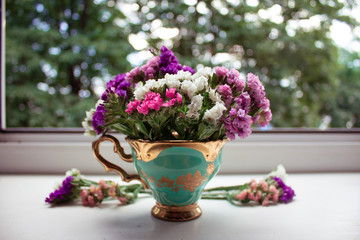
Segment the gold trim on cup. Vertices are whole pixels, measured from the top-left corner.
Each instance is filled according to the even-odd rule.
[[[163,150],[173,147],[181,147],[190,148],[198,151],[202,153],[204,157],[207,162],[212,162],[216,159],[225,143],[229,140],[225,139],[220,140],[203,142],[198,141],[186,140],[176,140],[156,141],[152,141],[137,139],[135,140],[127,137],[126,140],[133,148],[136,152],[137,160],[141,160],[147,162],[154,160]]]
[[[201,216],[202,212],[200,208],[197,204],[197,203],[184,206],[177,206],[165,205],[161,204],[158,202],[155,203],[157,204],[153,207],[151,212],[153,216],[159,219],[169,221],[179,222],[192,220],[197,218]]]

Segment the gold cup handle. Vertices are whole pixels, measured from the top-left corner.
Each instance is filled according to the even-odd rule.
[[[104,135],[98,139],[94,141],[93,140],[92,147],[93,153],[96,158],[104,167],[107,172],[112,171],[118,172],[124,182],[129,182],[133,180],[138,180],[143,184],[144,188],[148,188],[147,184],[144,182],[138,174],[129,175],[124,169],[110,162],[103,157],[100,153],[100,144],[105,141],[109,141],[113,143],[114,147],[114,152],[118,154],[121,158],[122,159],[127,162],[133,162],[132,155],[130,154],[126,154],[120,144],[120,143],[117,138],[114,137],[110,135]]]

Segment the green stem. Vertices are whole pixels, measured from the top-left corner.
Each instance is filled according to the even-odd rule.
[[[247,182],[246,184],[233,186],[222,187],[218,187],[206,189],[205,188],[204,192],[219,191],[225,191],[238,190],[242,190],[249,187],[249,185]]]
[[[99,185],[98,182],[97,182],[90,180],[81,178],[80,181],[80,185],[83,186],[87,187],[91,185],[99,186],[97,185]]]
[[[213,196],[203,195],[202,194],[201,199],[205,199],[220,200],[224,200],[225,199],[226,201],[227,197],[225,196]]]

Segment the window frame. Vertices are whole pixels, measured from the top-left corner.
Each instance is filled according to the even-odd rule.
[[[282,162],[291,172],[336,171],[360,171],[360,161],[358,157],[360,153],[360,128],[348,129],[339,128],[323,130],[307,128],[275,128],[275,129],[263,131],[255,129],[250,137],[245,140],[235,140],[225,146],[224,155],[228,159],[224,162],[221,173],[267,172]],[[0,173],[61,173],[73,167],[77,167],[85,173],[104,173],[103,169],[94,159],[88,161],[91,156],[91,139],[84,137],[82,128],[6,128],[5,96],[6,92],[5,67],[5,1],[1,1],[1,42],[0,73],[1,81],[0,90],[1,100],[0,109],[1,113],[0,124],[0,152],[2,156],[0,160]],[[120,141],[128,153],[131,149],[125,143],[123,135],[115,134]],[[255,155],[255,159],[240,161],[236,158],[243,155],[250,157]],[[104,151],[109,153],[113,150],[111,144],[104,144]],[[245,152],[245,154],[240,153],[239,149]],[[307,158],[302,160],[302,154]],[[127,166],[127,170],[131,170],[131,167]],[[72,158],[79,160],[73,162]]]

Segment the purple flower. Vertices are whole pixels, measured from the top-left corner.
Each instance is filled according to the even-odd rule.
[[[229,112],[229,117],[225,119],[224,124],[224,126],[226,130],[226,134],[232,141],[233,139],[234,141],[236,133],[241,139],[243,139],[249,136],[252,132],[251,128],[252,120],[251,116],[247,115],[245,111],[242,109],[236,110],[238,109],[232,108]]]
[[[228,69],[224,67],[215,67],[215,73],[218,77],[222,77],[225,78],[227,73],[228,73]]]
[[[163,76],[167,75],[166,74],[166,73],[171,74],[177,74],[177,73],[179,70],[188,71],[192,73],[192,74],[196,72],[191,68],[187,66],[184,66],[180,65],[176,57],[173,52],[164,46],[162,46],[160,55],[158,56],[160,57],[159,64],[160,70]]]
[[[130,83],[131,83],[142,75],[140,67],[135,67],[135,68],[130,71],[131,72],[126,73],[125,80]]]
[[[153,58],[149,59],[145,65],[141,66],[141,71],[143,71],[145,75],[145,80],[152,79],[158,78],[157,77],[159,69],[159,63],[160,59],[159,56],[154,56]]]
[[[51,193],[50,194],[45,200],[45,202],[53,204],[64,202],[71,200],[72,183],[70,182],[73,180],[73,176],[69,176],[62,182],[62,186],[60,186],[60,188]]]
[[[249,112],[251,101],[250,95],[246,92],[243,92],[240,96],[234,99],[237,105],[236,106],[237,109],[243,109],[247,115],[248,111]]]
[[[108,92],[116,93],[119,98],[122,98],[127,99],[127,90],[128,88],[131,84],[131,82],[126,81],[126,74],[118,74],[114,79],[110,81],[106,84]]]
[[[180,67],[182,68],[179,70],[187,71],[191,73],[192,74],[196,73],[195,72],[195,70],[188,66],[184,66],[186,65]]]
[[[250,73],[248,74],[247,75],[247,85],[248,91],[251,97],[254,101],[255,105],[260,108],[265,107],[267,104],[269,107],[269,103],[266,102],[265,91],[264,92],[265,89],[263,85],[257,76],[251,73]]]
[[[279,199],[279,200],[284,202],[287,203],[292,200],[295,195],[295,193],[293,189],[289,186],[285,185],[281,178],[277,177],[273,177],[273,179],[277,182],[278,186],[282,189],[282,193],[280,198]]]
[[[222,96],[225,103],[226,108],[227,107],[231,104],[233,99],[232,95],[232,91],[230,86],[226,84],[222,85],[219,85],[218,89],[217,90],[221,96]]]
[[[240,79],[240,73],[235,69],[230,69],[229,73],[228,71],[227,74],[227,80],[226,80],[230,86],[234,85],[236,81]]]
[[[98,105],[92,119],[92,125],[97,134],[101,134],[103,130],[102,127],[104,124],[104,118],[106,111],[105,106],[101,104],[99,105]]]

